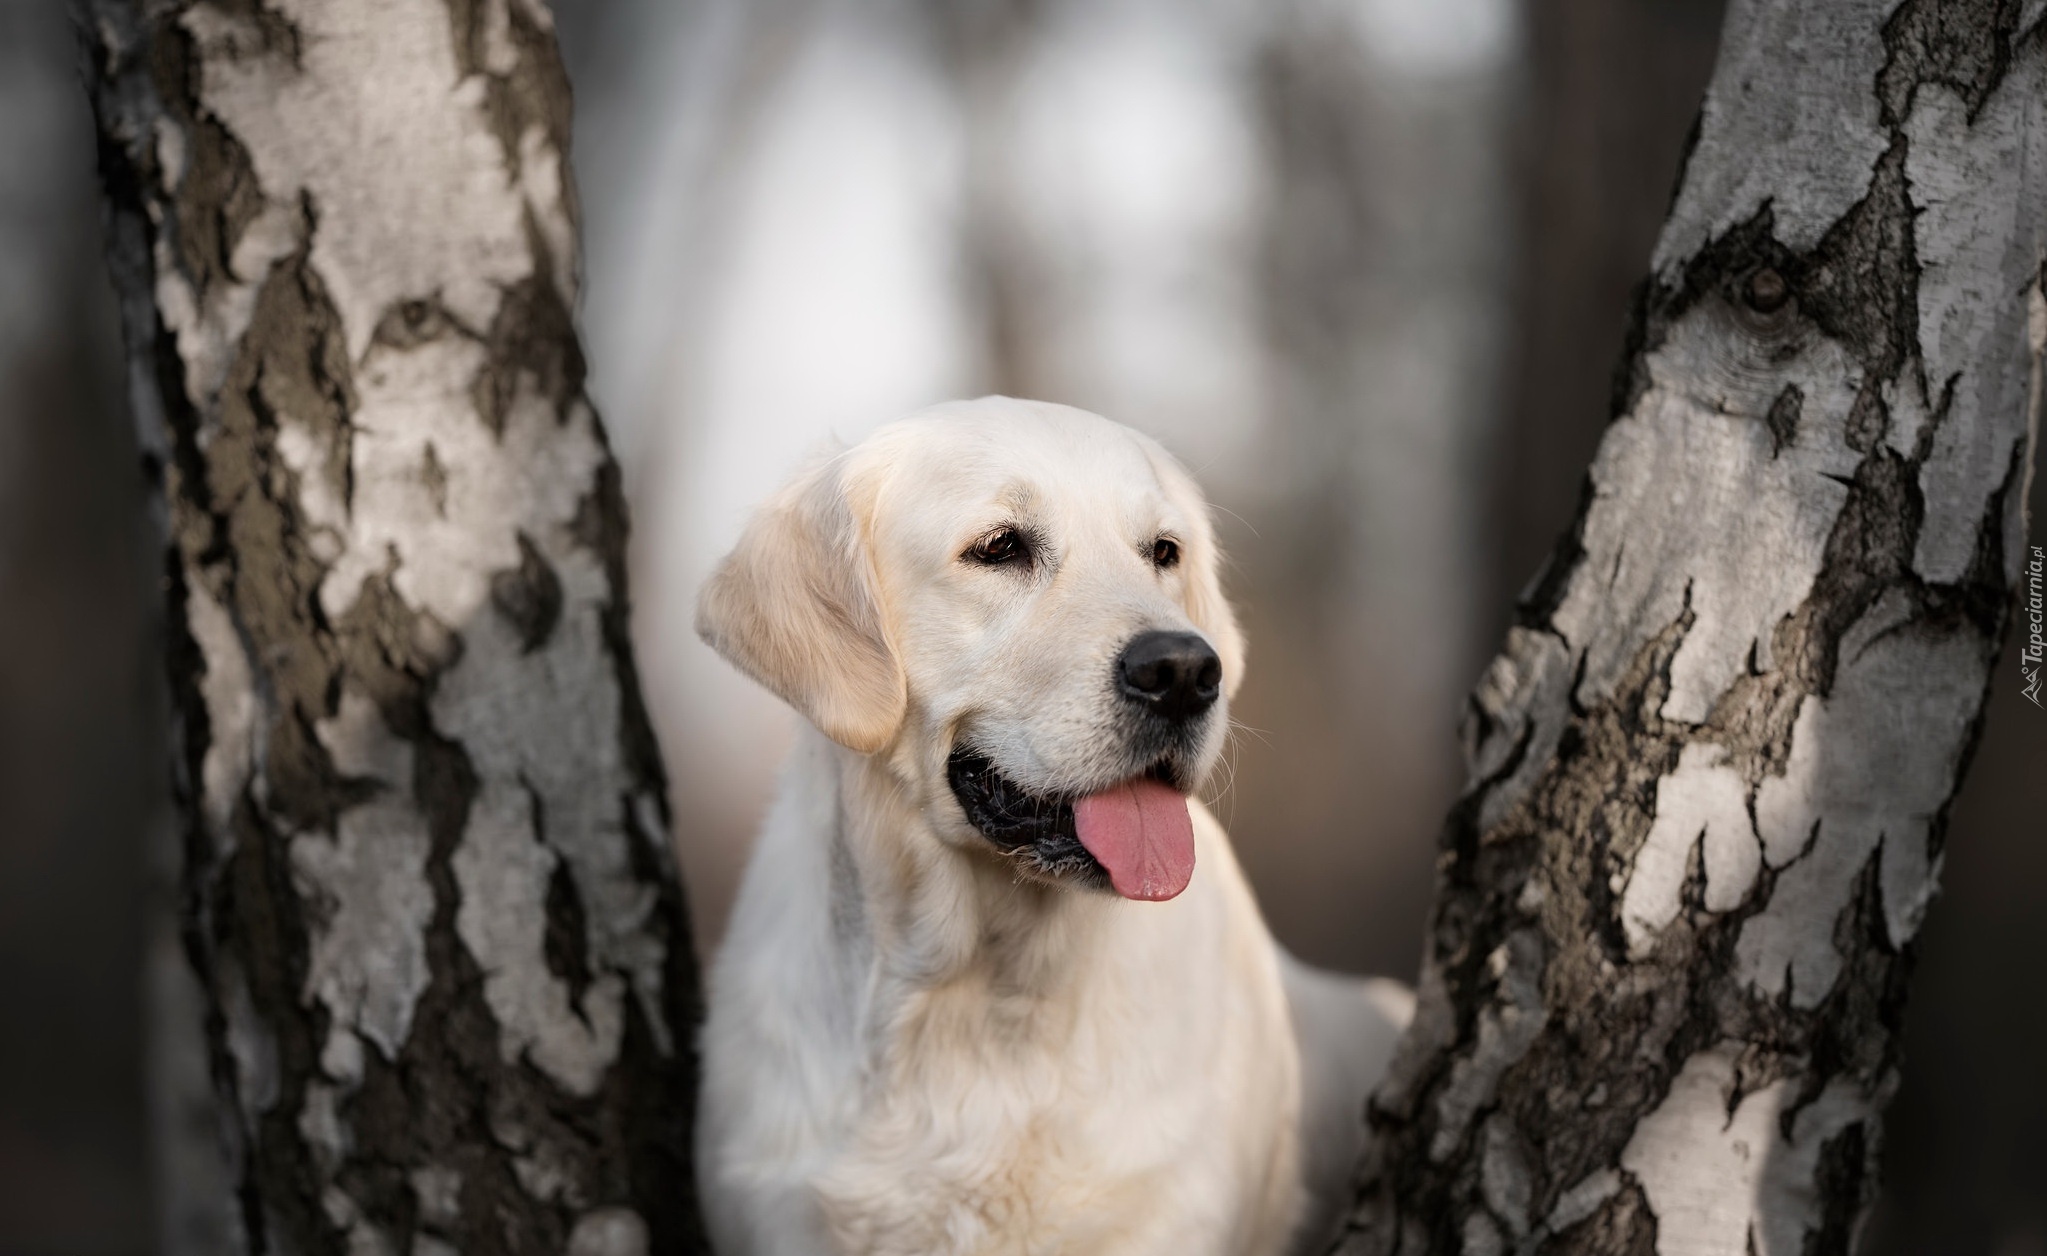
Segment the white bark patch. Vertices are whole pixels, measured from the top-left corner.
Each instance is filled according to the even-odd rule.
[[[1619,1174],[1611,1169],[1602,1169],[1586,1177],[1562,1193],[1543,1224],[1549,1233],[1560,1233],[1592,1217],[1606,1201],[1619,1191],[1621,1184]]]
[[[1460,1256],[1506,1256],[1507,1249],[1506,1242],[1495,1222],[1481,1210],[1467,1216],[1460,1234]]]
[[[444,1165],[429,1165],[413,1170],[407,1177],[419,1209],[421,1219],[429,1225],[439,1227],[453,1227],[459,1223],[462,1176],[458,1170]]]
[[[1516,626],[1508,630],[1506,643],[1480,680],[1471,698],[1490,725],[1481,738],[1476,720],[1467,719],[1463,735],[1468,779],[1475,782],[1489,779],[1507,767],[1519,747],[1521,756],[1510,778],[1487,793],[1479,823],[1488,830],[1504,818],[1549,763],[1568,716],[1567,697],[1572,679],[1573,658],[1565,643],[1554,634]]]
[[[565,1256],[647,1256],[650,1246],[650,1235],[644,1220],[634,1211],[619,1206],[595,1210],[580,1217],[570,1235]]]
[[[1879,385],[1879,392],[1890,418],[1886,434],[1886,443],[1903,458],[1916,457],[1917,446],[1925,430],[1935,417],[1931,402],[1921,390],[1916,379],[1909,371],[1897,378]]]
[[[321,563],[331,565],[345,554],[348,504],[336,492],[326,446],[308,425],[289,413],[278,414],[275,450],[280,460],[296,475],[297,504],[307,518],[305,531],[308,550]]]
[[[1969,566],[1988,496],[2002,480],[2013,453],[2013,431],[2005,416],[2021,413],[2026,404],[2026,331],[2023,320],[2010,317],[2015,302],[2023,298],[2010,279],[2027,271],[2024,259],[2040,256],[2047,188],[2047,141],[2036,124],[2047,57],[2020,57],[1971,122],[1963,98],[1943,84],[1921,86],[1905,128],[1909,137],[1906,171],[1915,208],[1914,245],[1920,268],[1918,291],[1919,348],[1929,390],[1936,399],[1953,383],[1951,407],[1920,476],[1926,510],[1913,565],[1930,582],[1957,581]]]
[[[518,65],[517,50],[511,39],[510,16],[506,0],[484,0],[477,19],[481,34],[482,58],[485,69],[494,74],[503,75],[511,73]]]
[[[1818,1157],[1825,1142],[1858,1120],[1874,1120],[1873,1105],[1845,1079],[1837,1079],[1793,1118],[1790,1137],[1784,1137],[1781,1116],[1796,1092],[1791,1081],[1779,1081],[1743,1097],[1730,1111],[1738,1047],[1728,1044],[1695,1054],[1679,1073],[1661,1105],[1641,1122],[1621,1156],[1622,1167],[1636,1178],[1656,1215],[1658,1256],[1801,1256],[1807,1234],[1820,1225],[1820,1199],[1813,1185]]]
[[[1446,1160],[1457,1148],[1475,1115],[1494,1099],[1501,1075],[1526,1053],[1549,1020],[1539,983],[1544,961],[1542,936],[1534,929],[1518,930],[1488,956],[1487,967],[1501,994],[1480,1015],[1475,1049],[1454,1063],[1451,1079],[1437,1101],[1438,1126],[1429,1148],[1432,1160]]]
[[[565,983],[550,972],[545,963],[546,893],[559,857],[537,838],[531,798],[515,784],[487,784],[475,801],[464,842],[454,855],[453,866],[461,892],[456,929],[484,972],[484,996],[500,1026],[502,1056],[508,1063],[526,1057],[576,1095],[592,1095],[618,1051],[622,1035],[622,982],[611,972],[596,977],[578,1004]]]
[[[1794,725],[1786,772],[1761,783],[1756,800],[1757,824],[1767,863],[1783,868],[1766,909],[1746,922],[1736,948],[1743,978],[1773,997],[1790,990],[1794,1007],[1811,1008],[1831,990],[1843,964],[1833,942],[1836,920],[1880,843],[1883,849],[1880,884],[1890,944],[1900,947],[1915,934],[1935,885],[1927,845],[1930,822],[1951,795],[1968,726],[1979,709],[1987,664],[1979,641],[1966,634],[1935,636],[1908,621],[1903,598],[1886,598],[1845,633],[1832,697],[1807,696]],[[1949,679],[1928,685],[1930,675]]]
[[[1453,1005],[1440,967],[1426,964],[1418,980],[1411,1018],[1406,1032],[1400,1037],[1379,1092],[1379,1102],[1390,1107],[1403,1108],[1411,1103],[1414,1092],[1425,1077],[1430,1062],[1455,1043],[1457,1035],[1456,1009]]]
[[[353,604],[365,578],[385,571],[397,555],[394,585],[407,603],[458,629],[488,609],[491,576],[519,565],[518,533],[523,530],[539,545],[570,524],[604,457],[591,414],[582,406],[564,423],[551,406],[523,388],[509,410],[502,435],[495,434],[475,415],[468,384],[484,364],[480,347],[453,337],[449,345],[403,351],[378,348],[357,373],[360,401],[349,449],[355,487],[352,511],[343,515],[339,504],[317,496],[307,503],[317,524],[337,528],[348,541],[322,585],[320,598],[328,615],[339,618]],[[601,569],[585,558],[595,575],[574,591],[594,600],[604,597]],[[437,483],[426,471],[429,446],[443,477]]]
[[[1723,25],[1724,39],[1701,117],[1699,139],[1686,168],[1682,187],[1651,262],[1665,284],[1673,282],[1684,264],[1714,237],[1754,215],[1767,201],[1774,211],[1774,236],[1795,250],[1809,250],[1864,193],[1876,162],[1888,145],[1871,87],[1887,59],[1880,28],[1897,0],[1831,0],[1824,4],[1786,4],[1763,0],[1732,0]],[[1781,103],[1779,108],[1755,108],[1758,99]]]
[[[1483,1149],[1481,1163],[1481,1193],[1488,1207],[1516,1240],[1527,1237],[1530,1227],[1529,1213],[1533,1192],[1529,1148],[1510,1118],[1503,1113],[1495,1113],[1483,1127]]]
[[[530,128],[520,138],[520,187],[535,227],[542,238],[553,267],[551,277],[556,290],[566,297],[579,289],[578,261],[580,256],[576,225],[567,208],[570,203],[562,153],[538,128]]]
[[[1771,632],[1808,597],[1847,489],[1829,476],[1852,477],[1859,458],[1842,437],[1862,372],[1837,342],[1815,337],[1794,345],[1774,344],[1743,329],[1737,315],[1709,300],[1685,315],[1647,361],[1652,383],[1630,414],[1610,426],[1591,472],[1596,494],[1583,528],[1584,556],[1552,623],[1586,659],[1578,700],[1590,706],[1607,697],[1644,642],[1678,618],[1688,602],[1696,618],[1670,665],[1671,687],[1662,716],[1697,724],[1753,657],[1763,671],[1772,667]],[[1798,387],[1803,397],[1796,437],[1780,449],[1765,418],[1787,384]]]
[[[251,777],[256,749],[256,693],[241,638],[228,614],[201,581],[192,580],[187,587],[187,623],[205,661],[200,686],[209,721],[209,738],[202,764],[202,795],[208,826],[222,845],[220,858],[225,859],[232,849],[231,815]]]
[[[563,1154],[560,1143],[541,1141],[533,1145],[533,1154],[520,1156],[513,1160],[514,1174],[525,1191],[535,1199],[551,1202],[561,1201],[574,1189],[575,1177],[574,1167]],[[493,1131],[505,1145],[527,1145],[525,1131],[516,1129],[517,1139],[509,1140],[495,1126]]]
[[[338,1107],[340,1093],[335,1087],[315,1082],[307,1086],[297,1121],[298,1128],[307,1145],[314,1150],[323,1177],[330,1177],[354,1146],[348,1128],[340,1118]]]
[[[194,6],[181,15],[208,65],[201,98],[244,143],[268,201],[294,206],[302,193],[310,193],[326,228],[315,233],[312,261],[340,310],[351,360],[360,360],[385,310],[408,298],[436,297],[466,328],[486,329],[498,309],[501,289],[529,275],[533,264],[506,158],[484,112],[485,82],[477,77],[459,81],[450,21],[440,6],[385,0],[335,4],[314,0],[278,0],[270,6],[298,29],[299,66],[279,56],[226,56],[227,45],[258,46],[258,32],[214,7]]]
[[[546,842],[568,862],[583,901],[592,970],[625,972],[661,1050],[670,1050],[661,1002],[665,948],[649,921],[657,907],[656,887],[638,877],[633,867],[632,784],[627,766],[618,757],[622,701],[599,616],[610,586],[596,556],[571,543],[566,531],[579,502],[535,486],[524,492],[528,534],[560,580],[564,611],[546,646],[530,654],[503,618],[491,612],[469,620],[462,659],[443,678],[434,698],[435,721],[464,745],[483,780],[521,783],[541,799]],[[505,446],[549,439],[551,459],[585,458],[592,479],[602,450],[590,411],[578,406],[568,424],[560,424],[542,406],[516,403],[506,426]],[[462,490],[450,479],[447,514],[458,514]],[[576,744],[586,752],[572,760],[558,753],[560,744]],[[502,683],[506,674],[524,677],[517,687]],[[480,484],[480,495],[497,491]]]
[[[391,733],[368,697],[344,691],[336,716],[318,723],[316,732],[341,774],[380,785],[380,795],[341,814],[334,835],[299,834],[290,841],[294,876],[309,905],[310,959],[305,989],[330,1011],[329,1039],[321,1060],[325,1072],[338,1080],[355,1080],[361,1068],[356,1034],[375,1044],[387,1060],[395,1060],[407,1037],[418,998],[431,982],[424,937],[436,905],[425,871],[432,844],[425,819],[410,799],[413,754],[409,745]]]
[[[397,1256],[397,1251],[387,1236],[365,1217],[359,1205],[341,1187],[329,1185],[321,1194],[322,1207],[330,1222],[345,1234],[347,1256]]]
[[[267,1112],[276,1102],[280,1091],[280,1071],[275,1036],[256,1010],[243,967],[230,955],[224,954],[217,960],[215,974],[218,1001],[225,1023],[225,1038],[235,1066],[237,1099],[245,1113]]]
[[[1762,853],[1748,814],[1745,785],[1738,773],[1726,765],[1723,746],[1698,741],[1684,746],[1676,770],[1659,780],[1654,821],[1627,880],[1620,907],[1631,956],[1640,959],[1652,949],[1658,934],[1677,917],[1692,850],[1702,844],[1706,883],[1705,904],[1710,911],[1723,912],[1739,905],[1755,882],[1761,866]]]

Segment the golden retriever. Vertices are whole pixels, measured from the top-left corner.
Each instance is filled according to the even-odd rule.
[[[711,981],[697,1150],[702,1200],[721,1256],[1100,1254],[1271,1256],[1314,1247],[1330,1226],[1364,1135],[1362,1108],[1412,1007],[1404,987],[1317,974],[1275,946],[1220,825],[1192,798],[1225,744],[1228,702],[1243,677],[1243,640],[1218,582],[1218,553],[1205,502],[1191,477],[1153,440],[1090,413],[1048,404],[991,398],[939,407],[893,424],[796,479],[764,506],[702,592],[697,630],[713,647],[808,718],[747,871]]]

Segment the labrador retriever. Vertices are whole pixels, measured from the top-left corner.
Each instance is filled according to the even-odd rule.
[[[764,505],[702,592],[697,630],[719,653],[808,718],[746,874],[711,981],[698,1135],[700,1193],[721,1256],[1048,1254],[1270,1256],[1313,1247],[1332,1223],[1364,1134],[1362,1106],[1412,1008],[1404,987],[1315,973],[1274,944],[1221,827],[1193,797],[1225,745],[1228,702],[1243,678],[1243,640],[1218,582],[1218,553],[1205,502],[1190,476],[1154,441],[1104,418],[1058,405],[989,398],[939,407],[893,424],[800,477]]]

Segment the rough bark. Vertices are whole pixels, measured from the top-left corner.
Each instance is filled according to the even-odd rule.
[[[1899,1029],[1916,930],[1935,890],[1948,809],[1978,734],[1987,685],[2018,682],[2016,667],[1992,674],[2025,547],[2023,505],[2047,330],[2047,32],[2041,3],[1748,0],[1731,5],[1719,62],[1676,198],[1640,298],[1607,429],[1574,525],[1525,601],[1467,716],[1469,786],[1445,827],[1416,1026],[1368,1115],[1377,1132],[1340,1252],[1847,1253],[1874,1197],[1881,1112],[1897,1081]]]
[[[673,1253],[701,1251],[688,1159],[697,991],[655,748],[642,710],[626,628],[625,520],[617,470],[585,394],[573,310],[577,247],[566,161],[570,100],[546,12],[535,0],[159,3],[89,0],[81,14],[110,212],[109,243],[145,457],[159,482],[186,954],[197,977],[234,1201],[222,1250],[246,1253]]]

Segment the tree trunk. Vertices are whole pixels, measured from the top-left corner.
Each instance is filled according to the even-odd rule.
[[[2021,683],[2017,664],[1992,673],[2025,547],[2023,505],[2047,334],[2047,33],[2042,2],[1736,0],[1682,183],[1639,300],[1614,409],[1574,525],[1525,601],[1467,716],[1468,787],[1446,826],[1416,1026],[1370,1112],[1377,1134],[1340,1252],[1847,1253],[1874,1196],[1881,1111],[1897,1082],[1899,1031],[1914,935],[1935,888],[1948,809],[1977,735],[1987,685]]]
[[[573,318],[577,260],[566,154],[570,100],[546,11],[533,0],[383,0],[201,4],[87,0],[82,10],[110,212],[110,249],[146,457],[159,478],[176,783],[182,819],[182,933],[206,1011],[206,1041],[235,1203],[222,1250],[244,1253],[677,1253],[701,1251],[689,1162],[697,991],[658,767],[629,648],[619,472],[584,392]]]

